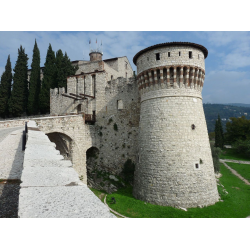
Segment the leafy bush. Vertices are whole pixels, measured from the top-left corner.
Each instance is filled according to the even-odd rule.
[[[226,132],[227,141],[230,143],[234,143],[239,140],[245,141],[246,140],[250,140],[250,120],[249,120],[245,118],[247,117],[243,116],[239,118],[230,118],[231,120],[231,122],[227,122],[226,124],[227,134]]]
[[[212,159],[213,157],[214,171],[215,173],[219,173],[220,172],[220,168],[219,155],[221,154],[222,150],[218,147],[214,147],[214,146],[211,142],[210,147],[211,145]]]
[[[233,144],[233,148],[239,153],[242,153],[246,155],[250,156],[250,140],[243,140],[239,139]]]

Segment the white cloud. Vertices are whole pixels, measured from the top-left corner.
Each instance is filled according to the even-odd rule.
[[[55,53],[59,48],[64,52],[66,51],[71,60],[83,60],[81,59],[89,60],[89,39],[91,39],[91,44],[92,48],[95,48],[97,39],[99,45],[102,39],[104,59],[122,56],[127,56],[135,70],[135,67],[132,62],[132,58],[137,52],[146,47],[152,45],[151,42],[146,40],[142,34],[142,32],[0,32],[0,67],[4,67],[9,53],[11,57],[12,67],[14,68],[17,57],[18,48],[22,45],[25,49],[25,51],[28,55],[29,59],[29,68],[32,61],[32,53],[35,40],[36,38],[41,56],[41,67],[44,64],[49,44],[50,42]],[[156,36],[151,39],[159,39],[159,36]]]
[[[221,31],[219,32],[205,32],[201,34],[197,32],[195,33],[197,37],[205,39],[212,45],[212,51],[210,48],[209,52],[214,55],[213,56],[217,57],[220,62],[219,68],[226,70],[233,70],[250,66],[250,32],[225,32]]]
[[[207,74],[205,81],[202,96],[203,94],[203,102],[220,103],[230,103],[234,102],[249,103],[250,74],[248,72],[228,71],[212,71]]]

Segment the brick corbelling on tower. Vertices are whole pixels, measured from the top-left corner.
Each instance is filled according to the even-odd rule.
[[[186,86],[191,86],[191,82],[196,85],[203,87],[205,72],[202,68],[183,65],[177,65],[175,66],[164,66],[152,68],[146,70],[140,73],[137,77],[137,81],[139,89],[140,90],[155,84],[159,84],[170,83],[170,68],[173,68],[174,75],[173,80],[175,87],[179,87],[177,85],[181,83],[184,84],[185,81]],[[180,69],[179,82],[177,82],[177,68],[179,68]],[[158,81],[156,72],[159,70],[160,72],[160,80]],[[166,73],[165,78],[162,70],[166,69]],[[155,72],[153,76],[151,72]],[[188,69],[185,72],[184,69]],[[202,72],[199,75],[198,72]],[[196,82],[196,79],[197,75],[198,77]],[[156,78],[157,80],[154,79]]]
[[[151,74],[151,71],[160,70],[174,68],[184,68],[182,69],[186,68],[190,69],[192,68],[196,70],[200,70],[203,74],[205,74],[205,70],[201,68],[196,66],[182,65],[174,65],[176,66],[170,65],[172,66],[164,66],[152,68],[146,70],[142,72],[137,75],[137,79],[142,76],[143,76],[148,73],[150,72]]]

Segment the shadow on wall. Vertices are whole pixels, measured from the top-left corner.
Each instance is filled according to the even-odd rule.
[[[60,153],[64,158],[66,160],[71,160],[73,163],[72,154],[72,139],[68,136],[62,133],[56,132],[52,132],[54,133],[48,133],[47,136],[48,136],[50,141],[55,143],[56,145],[56,149],[60,151]]]

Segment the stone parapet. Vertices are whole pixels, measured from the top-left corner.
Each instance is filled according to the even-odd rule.
[[[72,168],[72,164],[68,161],[64,161],[63,158],[55,148],[55,144],[50,142],[47,136],[42,131],[34,130],[39,128],[32,121],[28,123],[29,130],[24,159],[24,167],[21,179],[22,183],[19,197],[18,216],[21,218],[115,218],[115,216],[109,212],[109,210],[89,189],[86,185],[81,182],[76,171]]]

